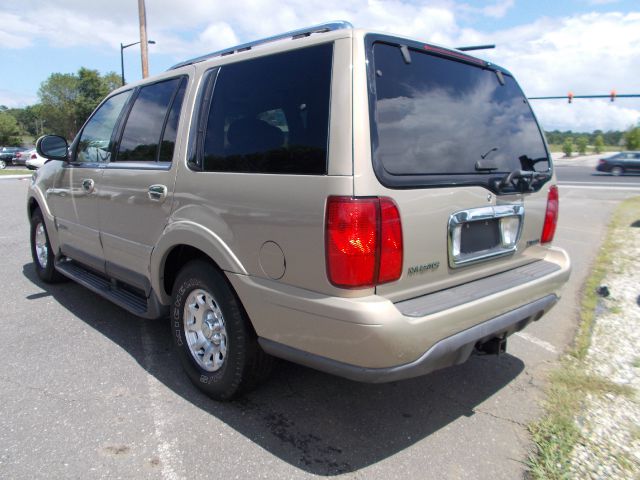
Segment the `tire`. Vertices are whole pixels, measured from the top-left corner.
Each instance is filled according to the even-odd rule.
[[[4,160],[0,160],[0,170],[5,169],[6,167],[6,162]]]
[[[178,275],[172,292],[171,325],[173,342],[186,374],[199,389],[215,400],[226,401],[250,390],[267,377],[271,370],[272,358],[265,353],[258,344],[256,335],[245,312],[222,272],[208,262],[196,260],[185,265]]]
[[[620,176],[624,174],[624,170],[622,167],[618,166],[614,166],[611,170],[611,174],[614,176]]]
[[[38,207],[32,214],[30,222],[30,240],[31,252],[36,272],[39,278],[47,283],[58,283],[67,279],[55,269],[55,255],[51,247],[47,230],[41,210]]]

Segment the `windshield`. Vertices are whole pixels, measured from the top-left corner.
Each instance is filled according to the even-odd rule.
[[[464,179],[452,176],[466,176],[468,184],[488,182],[487,176],[507,173],[517,170],[547,172],[550,168],[547,152],[539,129],[526,98],[513,78],[508,74],[427,53],[410,47],[404,56],[400,46],[374,42],[375,120],[372,130],[374,157],[384,170],[385,176],[446,176],[453,179],[448,183],[465,183]],[[442,179],[433,179],[441,185]]]

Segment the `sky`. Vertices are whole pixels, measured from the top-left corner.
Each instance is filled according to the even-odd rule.
[[[494,0],[488,1],[424,0],[236,0],[232,2],[209,0],[146,0],[148,38],[157,43],[149,46],[150,74],[159,73],[181,61],[223,48],[290,30],[334,20],[348,20],[357,27],[384,31],[449,46],[496,44],[496,49],[474,52],[479,56],[506,68],[514,74],[527,96],[608,94],[613,89],[619,94],[640,94],[640,2],[636,0]],[[0,106],[21,107],[38,102],[38,87],[52,72],[74,73],[81,67],[120,73],[120,45],[139,41],[137,0],[2,0],[0,7]],[[576,100],[570,105],[564,100],[538,100],[531,103],[543,128],[579,131],[626,129],[640,122],[640,99],[594,100]],[[124,49],[125,77],[129,81],[141,79],[140,52],[138,45]]]

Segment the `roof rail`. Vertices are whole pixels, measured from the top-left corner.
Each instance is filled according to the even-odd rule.
[[[346,21],[334,21],[287,32],[273,36],[239,45],[211,53],[182,62],[170,67],[168,70],[176,69],[185,66],[201,62],[215,57],[224,56],[252,49],[254,47],[288,38],[295,39],[309,36],[316,33],[324,33],[337,30],[354,28],[352,24]]]

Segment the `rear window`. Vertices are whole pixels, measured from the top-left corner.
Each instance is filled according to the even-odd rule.
[[[491,181],[488,177],[520,170],[546,172],[550,168],[547,152],[539,129],[526,98],[513,78],[505,73],[428,53],[416,48],[409,48],[408,64],[399,46],[378,42],[373,44],[373,67],[369,82],[374,82],[372,132],[373,149],[377,170],[389,183],[404,187],[413,184],[485,184]]]
[[[222,66],[215,82],[212,100],[206,120],[206,127],[202,151],[202,169],[206,171],[299,174],[325,174],[327,170],[326,164],[329,120],[329,108],[333,46],[329,43],[317,46],[295,50]]]

